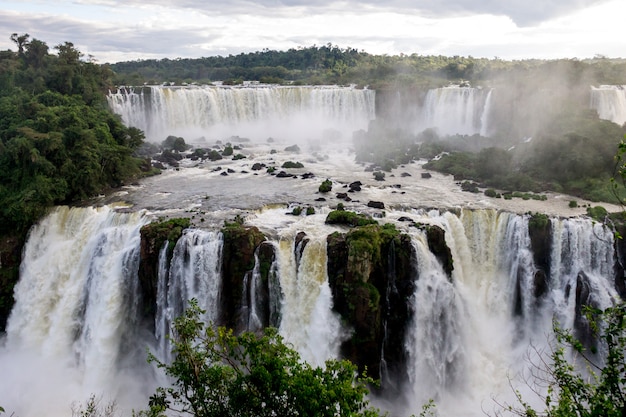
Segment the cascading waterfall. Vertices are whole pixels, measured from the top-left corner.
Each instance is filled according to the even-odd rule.
[[[426,96],[423,111],[423,119],[420,129],[433,128],[441,135],[469,135],[489,133],[488,126],[491,97],[491,90],[478,89],[469,87],[451,86],[429,90]]]
[[[197,299],[199,307],[206,311],[202,319],[207,323],[216,323],[218,318],[218,301],[221,282],[221,257],[223,242],[223,237],[221,233],[196,229],[187,229],[175,245],[168,269],[163,258],[168,253],[162,249],[159,262],[162,267],[159,271],[159,289],[166,292],[157,294],[157,299],[161,301],[157,304],[156,322],[156,337],[160,344],[160,351],[167,359],[170,350],[167,337],[173,319],[182,315],[191,298]]]
[[[613,286],[613,236],[610,230],[587,219],[552,219],[552,250],[547,293],[537,299],[534,278],[537,268],[533,260],[528,229],[529,217],[487,210],[463,210],[460,216],[450,213],[430,212],[422,221],[441,226],[446,232],[446,240],[455,261],[452,277],[448,278],[429,250],[421,234],[413,232],[418,259],[418,281],[412,303],[415,315],[411,334],[407,335],[407,348],[410,359],[409,369],[412,385],[408,392],[410,412],[414,412],[430,398],[436,399],[441,415],[482,415],[482,410],[498,407],[481,404],[488,398],[496,396],[503,402],[516,403],[510,383],[530,401],[534,400],[534,393],[524,381],[532,369],[531,358],[548,345],[553,317],[557,318],[563,327],[574,328],[577,314],[576,287],[583,280],[590,296],[581,302],[604,308],[610,306],[618,297]]]
[[[256,332],[262,331],[263,326],[263,322],[260,316],[261,305],[259,305],[260,301],[257,296],[259,285],[261,278],[258,248],[255,252],[255,265],[252,271],[248,271],[245,275],[243,285],[242,303],[243,316],[245,321],[244,325],[245,331]]]
[[[340,344],[345,334],[338,317],[332,310],[332,296],[328,281],[326,262],[326,238],[309,238],[300,256],[296,247],[296,241],[290,237],[279,240],[278,263],[280,282],[283,293],[282,318],[279,330],[286,340],[294,346],[306,361],[316,366],[321,366],[328,358],[337,358]]]
[[[217,321],[221,275],[223,236],[218,232],[189,228],[174,246],[168,262],[169,241],[160,249],[155,334],[144,338],[139,325],[137,278],[140,227],[149,220],[141,213],[118,213],[109,208],[75,208],[59,207],[32,230],[25,248],[21,279],[16,288],[16,303],[9,322],[5,346],[0,349],[0,364],[6,377],[0,381],[0,403],[26,417],[37,415],[66,415],[68,404],[103,392],[125,405],[141,409],[158,382],[145,363],[145,348],[156,335],[159,353],[169,350],[164,344],[172,319],[183,311],[189,298],[197,297],[209,321]],[[526,395],[527,390],[517,376],[529,372],[529,346],[539,349],[547,345],[553,316],[565,326],[585,331],[579,319],[581,303],[606,308],[618,298],[613,285],[614,243],[611,231],[586,219],[551,219],[550,261],[545,294],[537,296],[535,277],[539,266],[535,264],[529,232],[530,216],[487,210],[463,210],[458,213],[433,211],[411,213],[416,221],[442,227],[454,260],[454,270],[449,277],[431,251],[423,231],[397,224],[411,235],[415,252],[416,286],[409,301],[413,314],[405,340],[407,359],[406,409],[396,410],[400,415],[416,414],[424,402],[433,397],[442,416],[481,415],[493,395],[505,401],[514,401],[509,379]],[[270,279],[269,298],[281,334],[309,363],[321,366],[326,359],[338,356],[339,347],[349,331],[332,310],[333,301],[328,282],[326,236],[335,229],[323,224],[324,214],[290,218],[289,226],[279,222],[271,228],[280,236],[270,243],[276,255],[271,274],[280,282],[280,297]],[[258,258],[247,285],[248,329],[258,330],[254,322],[256,273],[260,267]],[[37,402],[27,400],[37,394]]]
[[[604,85],[597,87],[592,87],[590,97],[590,107],[598,112],[598,116],[602,119],[609,120],[620,125],[626,124],[626,86],[620,85]]]
[[[139,293],[136,279],[139,259],[139,228],[148,221],[142,213],[118,213],[108,208],[78,208],[58,207],[31,230],[24,252],[19,281],[15,289],[16,302],[7,326],[6,346],[0,352],[0,360],[3,377],[0,383],[3,405],[22,415],[67,415],[67,406],[74,401],[80,401],[95,392],[117,400],[123,406],[142,397],[143,389],[128,375],[133,372],[139,380],[145,361],[136,362],[135,354],[145,355],[145,348],[137,328]],[[151,384],[146,384],[145,389],[150,389]]]
[[[336,130],[345,135],[357,129],[365,129],[374,116],[374,102],[375,94],[373,90],[331,86],[313,87],[266,86],[231,87],[219,86],[169,87],[154,86],[137,89],[123,88],[107,96],[110,108],[122,117],[125,124],[144,130],[149,141],[160,142],[169,135],[182,136],[191,141],[201,137],[212,139],[226,139],[234,134],[264,141],[270,136],[283,137],[289,140],[315,138],[328,130]]]
[[[441,400],[446,395],[453,394],[464,389],[463,379],[466,373],[467,361],[464,343],[466,338],[464,329],[466,328],[463,301],[454,285],[444,271],[440,263],[430,251],[425,236],[419,234],[414,236],[414,246],[417,254],[418,274],[416,289],[410,302],[414,313],[413,323],[409,326],[406,341],[409,357],[409,367],[410,397],[414,407],[425,403],[430,399]]]
[[[552,232],[555,237],[551,255],[552,263],[551,271],[552,301],[555,307],[555,312],[560,322],[569,328],[575,328],[576,312],[572,307],[576,304],[576,288],[578,284],[587,287],[589,298],[584,301],[598,308],[606,308],[612,305],[618,298],[612,277],[615,263],[613,246],[614,236],[612,231],[600,224],[592,224],[588,221],[577,219],[568,219],[554,223]]]

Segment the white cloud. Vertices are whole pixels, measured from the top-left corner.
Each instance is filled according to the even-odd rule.
[[[478,57],[529,58],[590,57],[597,53],[620,57],[624,52],[619,40],[623,37],[620,20],[626,8],[621,0],[600,1],[586,0],[484,0],[393,0],[381,1],[273,0],[210,2],[195,0],[175,1],[157,0],[145,1],[133,0],[57,1],[47,2],[23,0],[6,2],[0,13],[0,27],[8,28],[4,38],[0,36],[0,49],[15,48],[9,39],[11,33],[26,33],[53,46],[66,41],[72,42],[86,54],[92,54],[101,62],[150,58],[194,57],[235,54],[268,48],[283,50],[294,47],[331,43],[344,47],[349,46],[378,54],[414,53],[452,55],[470,55]]]

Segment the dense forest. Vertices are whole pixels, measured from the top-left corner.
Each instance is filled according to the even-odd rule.
[[[17,232],[25,230],[52,205],[77,201],[101,192],[104,188],[118,186],[138,174],[141,161],[132,157],[133,150],[143,142],[143,133],[137,129],[124,127],[119,118],[108,110],[104,95],[108,88],[112,74],[108,68],[82,60],[82,54],[69,42],[55,46],[56,54],[51,54],[47,45],[43,42],[25,35],[10,37],[16,42],[17,51],[0,51],[0,202],[0,232]]]
[[[454,56],[396,55],[372,55],[349,47],[343,48],[330,44],[321,46],[304,47],[285,51],[266,50],[223,57],[219,56],[194,59],[182,59],[140,60],[111,64],[110,69],[115,73],[114,80],[117,85],[131,85],[171,83],[208,83],[216,81],[223,81],[228,84],[240,83],[246,80],[285,84],[347,84],[368,85],[375,89],[399,86],[405,89],[420,86],[439,86],[450,81],[468,80],[472,82],[487,81],[517,73],[522,74],[535,69],[562,63],[572,67],[571,76],[586,79],[589,84],[623,84],[626,71],[626,60],[614,60],[602,57],[587,61],[571,60],[548,61],[540,60],[507,61],[496,58],[492,59]]]

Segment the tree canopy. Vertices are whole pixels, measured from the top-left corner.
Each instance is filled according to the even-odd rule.
[[[224,327],[216,328],[201,321],[202,311],[195,300],[190,300],[190,306],[181,317],[174,319],[172,341],[172,363],[164,363],[152,355],[151,359],[173,379],[173,387],[159,388],[150,401],[150,411],[143,412],[144,415],[161,416],[168,410],[197,417],[226,416],[240,417],[271,416],[296,417],[378,416],[378,411],[370,407],[366,399],[368,378],[358,376],[354,365],[344,360],[327,360],[324,367],[314,367],[303,361],[295,350],[287,345],[275,328],[267,328],[261,336],[248,332],[237,335]]]
[[[82,53],[69,42],[55,46],[58,55],[51,55],[46,44],[29,36],[13,34],[10,38],[17,44],[18,52],[7,51],[0,53],[0,206],[0,232],[25,230],[52,205],[71,202],[96,195],[106,188],[120,185],[127,179],[139,173],[139,161],[132,157],[133,150],[143,142],[143,133],[136,129],[125,127],[118,116],[113,115],[106,106],[104,92],[107,88],[110,71],[105,67],[82,61]]]

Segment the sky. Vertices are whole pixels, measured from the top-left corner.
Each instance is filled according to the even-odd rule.
[[[264,49],[283,50],[331,43],[342,48],[350,47],[373,54],[457,55],[512,60],[521,59],[592,58],[598,55],[614,58],[626,57],[626,0],[616,0],[296,0],[24,0],[0,1],[0,50],[17,49],[10,37],[12,33],[24,34],[47,43],[53,53],[54,46],[70,41],[86,56],[100,63],[148,59],[194,58],[260,51]]]

